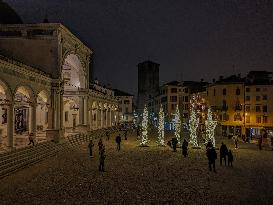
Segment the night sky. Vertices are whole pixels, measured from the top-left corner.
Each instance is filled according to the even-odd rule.
[[[31,23],[42,22],[47,13],[50,22],[62,22],[87,45],[94,50],[92,73],[94,78],[98,78],[101,82],[134,94],[137,92],[137,64],[145,60],[151,60],[160,64],[160,82],[164,83],[173,80],[199,80],[203,78],[209,81],[222,75],[226,76],[235,72],[244,74],[250,70],[273,70],[273,0],[136,0],[23,0],[4,0],[11,5],[22,18],[25,23]]]

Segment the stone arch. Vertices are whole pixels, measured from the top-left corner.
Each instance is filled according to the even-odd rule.
[[[10,87],[7,82],[0,78],[0,93],[6,94],[5,95],[5,99],[9,101],[12,101],[13,97],[11,88]]]
[[[50,95],[48,91],[46,90],[42,90],[37,93],[36,102],[37,103],[36,108],[36,117],[37,135],[37,139],[39,135],[39,141],[46,140],[46,137],[45,132],[48,127],[49,116],[48,115],[48,110],[50,103]]]
[[[24,95],[29,98],[30,102],[34,102],[35,100],[35,95],[33,89],[28,85],[22,84],[18,84],[15,89],[14,92],[14,100],[15,98],[15,97],[18,92],[23,94]]]
[[[75,54],[76,53],[68,52],[63,59],[62,66],[61,75],[64,82],[64,89],[67,90],[73,90],[81,88],[85,88],[88,86],[87,83],[87,75],[86,70],[84,66],[84,64],[79,55]]]

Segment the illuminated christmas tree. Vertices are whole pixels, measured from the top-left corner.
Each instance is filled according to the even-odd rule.
[[[181,122],[179,109],[177,104],[176,108],[175,117],[175,133],[174,133],[176,138],[178,142],[178,144],[180,144],[181,138],[180,139],[181,129]]]
[[[148,142],[148,110],[146,106],[147,105],[145,105],[143,113],[143,117],[141,125],[142,131],[141,137],[141,141],[140,145],[142,146],[146,146]]]
[[[158,144],[161,146],[165,146],[164,135],[165,134],[164,131],[164,112],[162,106],[161,104],[159,114],[158,129]]]
[[[191,106],[190,113],[189,125],[190,135],[190,142],[194,147],[198,147],[197,134],[197,130],[199,122],[199,118],[198,120],[197,115],[195,109],[192,107]]]
[[[214,133],[217,123],[217,121],[214,121],[212,117],[212,113],[210,108],[208,108],[207,120],[205,121],[206,133],[206,139],[207,141],[211,141],[214,147],[215,147],[215,131]]]

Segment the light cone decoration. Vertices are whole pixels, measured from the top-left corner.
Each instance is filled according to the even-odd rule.
[[[164,112],[162,106],[161,104],[159,114],[158,130],[158,142],[159,146],[165,146],[164,131]]]
[[[211,109],[209,107],[208,109],[207,120],[205,121],[206,133],[206,139],[212,142],[212,143],[215,148],[215,131],[214,133],[217,123],[217,121],[213,120],[212,115]]]

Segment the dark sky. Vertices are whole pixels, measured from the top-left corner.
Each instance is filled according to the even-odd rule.
[[[94,76],[104,83],[109,83],[114,87],[136,94],[137,88],[137,63],[148,59],[160,63],[160,79],[161,83],[173,80],[199,80],[203,78],[209,81],[222,75],[226,76],[235,72],[244,74],[250,70],[273,70],[273,0],[133,0],[10,0],[4,0],[14,8],[26,23],[41,22],[47,12],[49,22],[61,22],[66,26],[94,51],[92,72]]]

